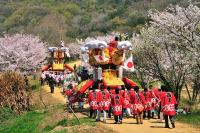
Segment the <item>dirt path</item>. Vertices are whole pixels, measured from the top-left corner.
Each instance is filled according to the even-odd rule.
[[[55,87],[54,92],[55,93],[50,93],[50,87],[48,85],[44,85],[46,86],[43,86],[43,92],[44,90],[43,95],[48,95],[46,96],[52,97],[52,100],[48,101],[50,100],[47,101],[52,103],[53,102],[63,104],[67,103],[66,102],[66,101],[64,97],[61,93],[59,88],[57,87]]]
[[[101,123],[104,125],[105,125],[110,128],[117,132],[122,133],[155,133],[188,133],[199,133],[200,131],[200,129],[190,127],[189,125],[180,123],[176,123],[176,128],[174,129],[165,129],[164,127],[164,123],[157,123],[155,119],[151,120],[144,120],[144,124],[142,125],[137,125],[135,119],[129,118],[131,119],[125,119],[123,120],[123,124],[117,125],[113,124],[114,120],[107,120],[107,123],[105,124]]]

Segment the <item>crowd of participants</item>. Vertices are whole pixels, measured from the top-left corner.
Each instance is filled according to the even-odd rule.
[[[122,86],[120,86],[114,89],[112,89],[109,87],[105,88],[103,84],[101,84],[98,90],[98,85],[94,85],[90,89],[88,97],[88,101],[90,106],[90,117],[96,119],[96,121],[100,121],[101,114],[103,113],[103,122],[106,122],[107,116],[110,118],[112,113],[114,117],[114,124],[121,124],[123,123],[123,119],[125,116],[136,119],[137,124],[143,124],[143,119],[148,119],[156,118],[157,116],[158,122],[162,122],[163,118],[165,121],[165,128],[169,128],[169,124],[168,119],[170,120],[172,127],[173,128],[175,128],[175,123],[174,116],[176,115],[176,111],[175,108],[177,105],[176,99],[173,93],[170,89],[163,85],[162,84],[161,89],[154,88],[150,84],[149,88],[145,87],[143,87],[141,91],[138,86],[134,86],[134,87],[128,85]]]
[[[174,117],[176,114],[176,110],[177,104],[176,99],[172,91],[166,86],[162,85],[160,89],[156,88],[151,85],[148,88],[143,85],[141,89],[137,86],[131,86],[127,85],[123,86],[119,86],[116,88],[105,87],[103,84],[94,84],[89,90],[88,95],[82,94],[84,95],[79,95],[78,103],[80,108],[83,108],[84,104],[84,100],[88,102],[90,107],[90,112],[89,116],[97,120],[95,121],[100,121],[101,115],[103,120],[106,124],[106,119],[111,118],[113,114],[115,124],[122,124],[124,117],[132,118],[136,119],[137,124],[143,124],[143,119],[153,119],[157,118],[158,122],[162,122],[163,118],[165,121],[165,128],[169,128],[169,119],[173,128],[175,128],[175,122]],[[41,86],[46,82],[49,86],[52,94],[54,92],[54,88],[56,85],[65,90],[61,90],[66,93],[64,94],[68,96],[74,93],[74,89],[76,85],[82,81],[87,79],[91,76],[86,69],[83,68],[82,70],[80,69],[75,72],[70,72],[68,71],[56,73],[57,72],[46,72],[42,73],[41,80]]]
[[[65,72],[43,72],[41,76],[41,85],[44,85],[45,83],[49,85],[51,93],[54,93],[55,86],[57,86],[61,89],[65,88],[64,87],[64,86],[68,86],[70,84],[68,83],[75,85],[75,77],[74,73],[67,71]]]

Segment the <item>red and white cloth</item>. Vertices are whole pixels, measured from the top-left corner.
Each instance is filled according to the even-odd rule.
[[[134,66],[132,55],[128,58],[128,59],[124,61],[123,68],[127,70],[128,71],[132,72],[135,71],[135,66],[134,68],[135,64]]]
[[[111,103],[113,115],[121,115],[122,113],[122,109],[123,97],[121,95],[117,94],[113,94],[111,98]]]
[[[145,110],[152,110],[152,103],[151,99],[153,98],[152,95],[152,93],[148,90],[146,91],[142,91],[141,93],[143,96],[145,100],[146,107]]]
[[[93,91],[89,93],[88,101],[90,106],[90,109],[95,110],[99,109],[98,108],[99,98],[99,94],[98,93],[100,92],[94,91]]]
[[[133,93],[135,94],[131,94],[130,101],[133,105],[132,106],[132,113],[135,115],[140,113],[144,110],[144,106],[145,102],[144,97],[141,93]]]
[[[176,115],[175,105],[177,104],[176,98],[175,97],[173,93],[171,92],[165,92],[167,93],[162,93],[164,94],[161,98],[161,111],[162,111],[164,115],[170,115],[171,116]]]
[[[110,93],[106,90],[102,90],[104,91],[100,91],[99,94],[99,110],[109,110],[110,106]]]
[[[124,109],[129,108],[131,107],[130,100],[130,92],[128,90],[124,90],[123,95],[122,93],[123,99],[123,107]]]
[[[156,95],[154,91],[150,91],[152,95],[151,101],[152,107],[153,108],[157,108],[158,109],[160,105],[160,100],[158,96]]]

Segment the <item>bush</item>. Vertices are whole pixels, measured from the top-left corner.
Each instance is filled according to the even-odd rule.
[[[22,112],[30,109],[30,90],[28,86],[27,87],[26,79],[19,74],[15,72],[4,72],[4,73],[0,75],[0,104],[2,108],[7,107],[8,107],[14,111],[15,111],[20,114]]]
[[[80,13],[81,11],[80,7],[78,5],[71,3],[72,4],[67,4],[65,7],[65,9],[69,11],[70,12],[75,15]]]
[[[3,23],[6,19],[6,17],[2,16],[0,16],[0,23]]]
[[[12,16],[12,14],[14,11],[15,10],[11,7],[7,6],[3,6],[1,7],[0,8],[0,14],[1,14],[6,17],[9,17],[11,14]]]

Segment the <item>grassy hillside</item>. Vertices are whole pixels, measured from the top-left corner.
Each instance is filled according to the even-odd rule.
[[[104,128],[99,124],[94,122],[96,121],[94,120],[84,116],[79,116],[79,122],[74,116],[73,118],[72,114],[68,114],[64,111],[63,110],[64,106],[62,106],[54,105],[54,106],[47,108],[49,109],[33,111],[26,112],[22,115],[8,118],[2,122],[0,120],[0,132],[3,133],[64,133],[68,132],[73,133],[77,133],[81,132],[83,133],[94,132],[98,133],[105,132],[112,132],[111,130],[104,127]]]
[[[138,31],[144,23],[148,20],[147,13],[149,9],[154,8],[161,10],[168,6],[170,4],[185,4],[187,0],[0,0],[0,35],[7,33],[11,34],[16,32],[31,33],[38,35],[44,40],[50,42],[50,44],[57,44],[62,39],[66,41],[72,41],[76,38],[84,38],[88,36],[102,35],[108,33],[112,31],[127,32]]]

